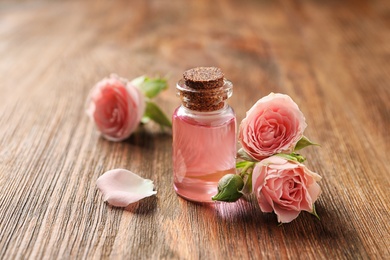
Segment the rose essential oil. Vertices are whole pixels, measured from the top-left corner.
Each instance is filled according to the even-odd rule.
[[[182,101],[182,105],[176,109],[173,115],[173,163],[174,187],[177,194],[186,199],[198,202],[212,202],[211,197],[217,193],[218,182],[224,175],[235,172],[236,138],[236,120],[234,111],[225,101],[232,95],[233,87],[232,83],[226,80],[220,69],[213,67],[199,67],[184,72],[183,79],[177,83],[178,94]]]

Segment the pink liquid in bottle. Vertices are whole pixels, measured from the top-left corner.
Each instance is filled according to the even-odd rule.
[[[173,156],[174,178],[174,187],[177,194],[189,200],[200,202],[212,202],[211,197],[217,194],[218,181],[226,174],[235,172],[236,136],[236,121],[234,113],[228,105],[219,111],[192,113],[182,106],[177,109],[173,116]]]

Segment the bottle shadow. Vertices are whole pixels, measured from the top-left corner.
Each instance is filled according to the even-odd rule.
[[[332,248],[340,251],[332,253],[339,254],[343,253],[339,250],[345,250],[349,252],[353,252],[360,248],[365,248],[357,233],[348,223],[347,219],[341,218],[336,212],[325,209],[321,203],[316,203],[316,210],[321,219],[319,219],[313,215],[307,212],[301,212],[296,219],[289,223],[280,224],[277,220],[277,216],[273,213],[262,213],[258,205],[255,198],[251,196],[248,200],[240,200],[234,203],[227,203],[221,202],[206,204],[188,202],[193,204],[197,208],[198,214],[202,215],[208,222],[213,222],[221,228],[229,227],[233,230],[245,230],[246,237],[260,237],[270,239],[274,237],[283,237],[284,243],[326,245],[327,248]],[[340,247],[341,242],[344,247]]]

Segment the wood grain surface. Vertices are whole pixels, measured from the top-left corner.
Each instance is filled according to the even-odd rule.
[[[389,188],[390,110],[390,1],[382,1],[281,1],[262,0],[242,1],[156,1],[0,1],[0,259],[302,259],[390,259],[390,192]],[[259,98],[272,92],[286,93],[296,101],[305,115],[309,126],[305,134],[323,146],[304,149],[308,167],[322,175],[321,185],[323,192],[316,205],[320,220],[304,212],[292,223],[278,226],[275,214],[261,213],[254,197],[232,204],[195,204],[177,197],[172,186],[171,133],[151,124],[140,129],[127,141],[118,143],[110,142],[100,137],[84,112],[86,97],[91,87],[99,80],[113,72],[130,79],[144,74],[168,76],[170,88],[155,100],[170,115],[180,102],[175,93],[175,84],[184,70],[198,66],[219,66],[234,84],[234,94],[230,101],[240,122],[247,111]],[[123,209],[111,207],[104,203],[94,181],[103,173],[112,168],[126,168],[154,181],[158,194]]]

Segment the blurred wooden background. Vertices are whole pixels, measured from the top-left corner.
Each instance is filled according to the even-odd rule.
[[[1,1],[0,7],[0,259],[96,259],[100,258],[123,259],[305,259],[390,259],[390,241],[389,156],[390,144],[390,2],[385,0],[347,1],[273,1],[269,0],[235,1],[156,1]],[[85,100],[90,89],[97,81],[113,72],[130,79],[144,74],[169,76],[170,89],[156,99],[166,113],[171,114],[179,102],[175,95],[175,84],[184,70],[198,66],[219,66],[234,84],[235,92],[230,101],[240,122],[247,111],[259,98],[272,92],[287,93],[298,103],[309,124],[305,134],[323,146],[304,149],[308,167],[324,176],[320,184],[324,191],[316,205],[321,221],[304,212],[292,223],[278,226],[275,214],[262,214],[254,198],[234,204],[216,204],[206,205],[191,203],[176,196],[172,187],[171,134],[151,124],[141,129],[126,142],[113,143],[99,137],[84,112]],[[113,208],[104,203],[95,185],[96,178],[108,169],[126,168],[154,181],[158,191],[157,195],[123,209]]]

